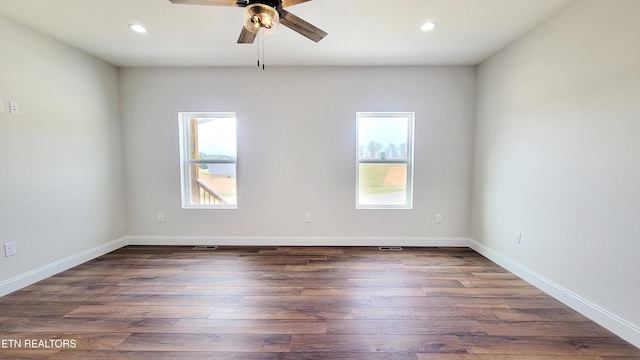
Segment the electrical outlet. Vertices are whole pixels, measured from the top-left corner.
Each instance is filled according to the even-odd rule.
[[[516,232],[518,231],[514,232],[514,242],[518,244],[520,244],[522,239],[522,235],[521,232]]]
[[[14,101],[10,101],[9,104],[9,110],[11,114],[19,114],[20,112],[19,108],[19,104],[18,103]]]
[[[17,249],[16,244],[15,242],[11,242],[9,243],[5,243],[4,245],[5,257],[8,257],[13,256],[17,254]]]
[[[311,223],[312,221],[312,215],[311,213],[307,213],[306,215],[305,213],[305,222],[307,223]]]
[[[164,217],[163,213],[157,213],[157,221],[160,222],[164,222]]]
[[[438,223],[442,223],[442,215],[440,214],[436,214],[435,217],[435,222]]]

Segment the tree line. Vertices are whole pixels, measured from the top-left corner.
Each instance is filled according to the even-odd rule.
[[[379,159],[383,160],[402,159],[407,159],[407,143],[402,143],[399,145],[393,143],[389,143],[386,147],[380,143],[375,141],[372,141],[366,145],[363,144],[359,146],[359,159]]]

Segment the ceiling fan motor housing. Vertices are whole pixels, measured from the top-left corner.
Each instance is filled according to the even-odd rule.
[[[237,0],[237,5],[240,7],[245,7],[249,5],[256,4],[262,4],[267,5],[274,8],[280,7],[282,5],[282,1],[280,0]]]
[[[271,33],[277,30],[279,23],[279,15],[277,9],[267,4],[259,3],[254,3],[245,7],[244,18],[244,28],[250,32],[256,34],[263,28],[267,30]]]

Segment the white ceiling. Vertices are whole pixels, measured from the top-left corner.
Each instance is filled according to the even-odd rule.
[[[286,8],[290,12],[330,33],[322,42],[314,43],[282,25],[276,34],[264,36],[266,66],[290,65],[476,65],[576,0],[314,0],[309,2]],[[0,0],[0,13],[118,66],[256,66],[257,45],[236,45],[242,24],[242,9],[234,7],[175,5],[166,0]],[[438,29],[429,33],[420,32],[420,27],[427,19],[439,23]],[[149,30],[147,34],[135,34],[127,26],[131,23],[141,23]]]

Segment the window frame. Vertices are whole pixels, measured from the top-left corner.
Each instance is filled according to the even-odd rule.
[[[415,112],[356,112],[356,161],[355,170],[356,174],[355,189],[355,195],[356,209],[398,209],[405,210],[413,208],[413,190],[414,156],[414,142]],[[360,159],[359,147],[360,143],[360,126],[361,118],[407,118],[407,159]],[[407,173],[406,176],[406,195],[404,204],[360,204],[360,164],[406,164]]]
[[[179,128],[180,167],[181,195],[181,207],[184,209],[203,209],[207,210],[226,209],[238,209],[238,203],[237,196],[235,204],[212,203],[208,204],[197,204],[191,202],[192,183],[191,174],[191,166],[195,164],[235,164],[236,171],[235,175],[236,179],[236,197],[237,195],[238,162],[237,149],[237,117],[235,112],[178,112]],[[191,148],[190,148],[192,133],[190,127],[190,123],[193,118],[204,119],[202,118],[218,119],[231,118],[236,119],[236,160],[220,159],[199,159],[195,160],[191,159]]]

